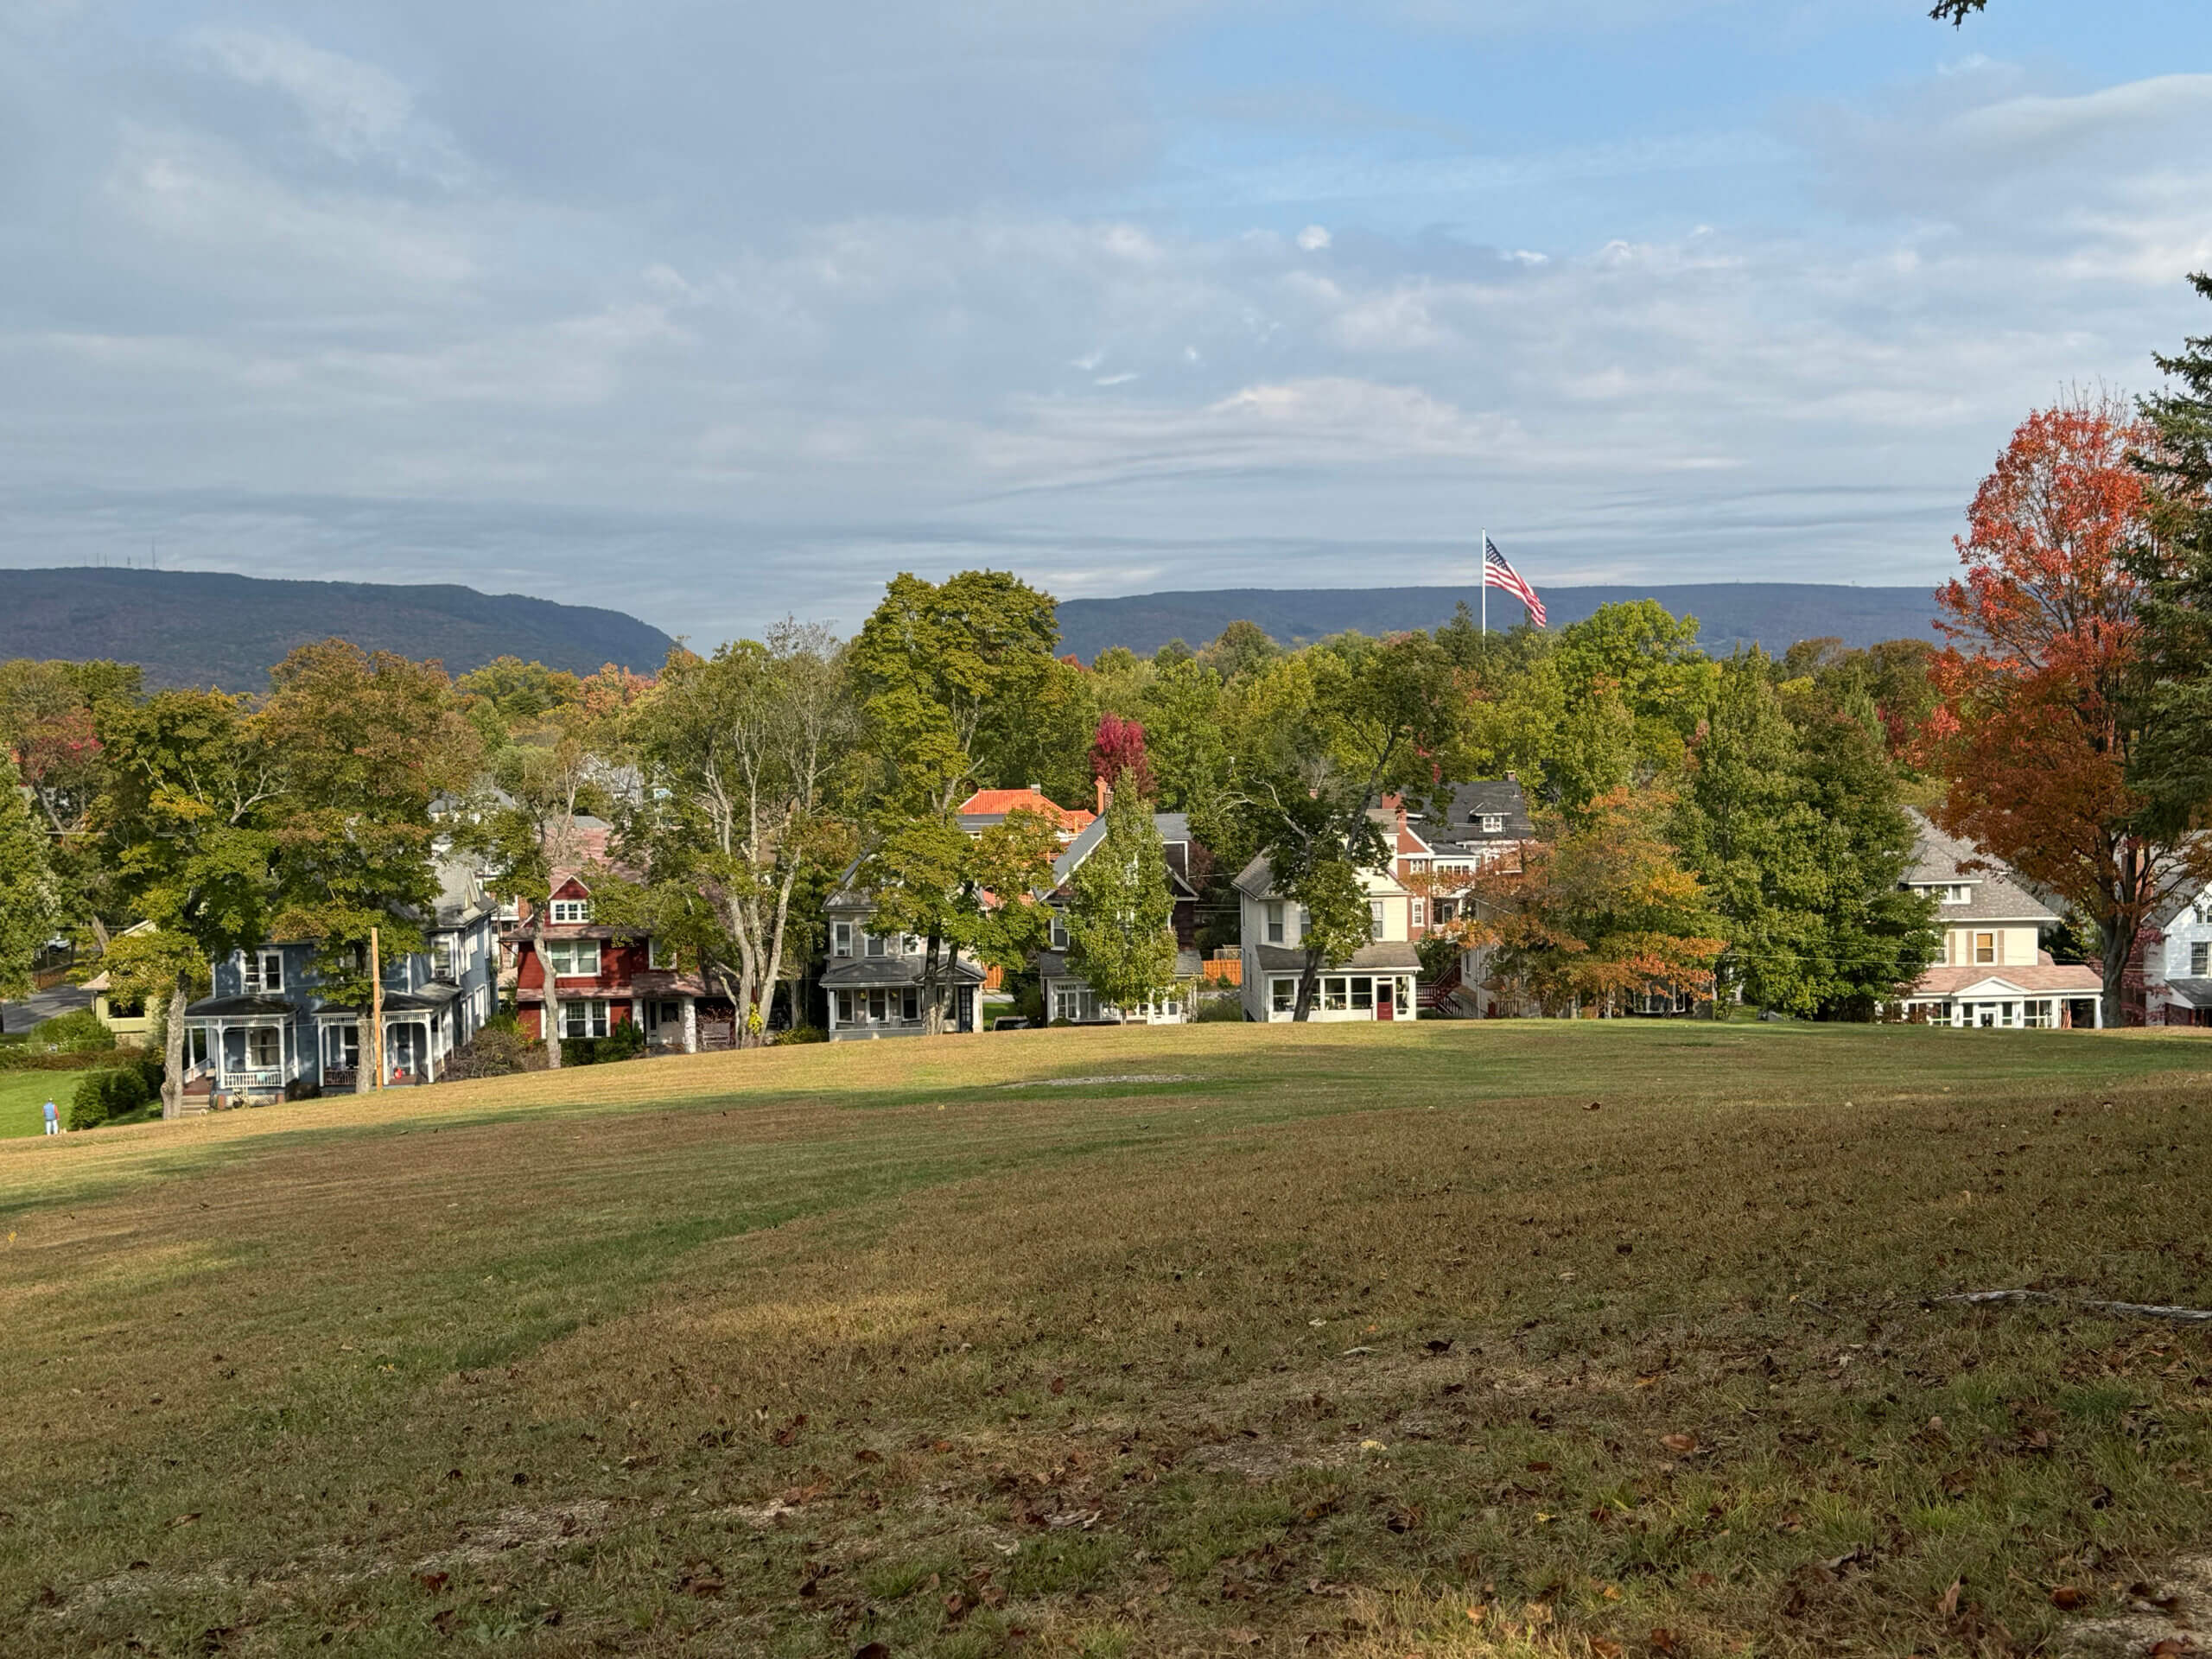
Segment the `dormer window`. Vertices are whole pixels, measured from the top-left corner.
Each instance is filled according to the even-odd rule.
[[[550,906],[550,919],[556,925],[581,925],[589,923],[591,908],[588,900],[555,899]]]
[[[1483,814],[1479,820],[1481,832],[1486,835],[1495,835],[1502,833],[1503,829],[1503,817],[1498,814]]]
[[[1948,905],[1963,905],[1972,902],[1973,892],[1970,883],[1952,883],[1936,889],[1941,903]]]

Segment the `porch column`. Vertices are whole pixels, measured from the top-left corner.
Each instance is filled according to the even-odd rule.
[[[2103,1009],[2103,999],[2101,992],[2094,1001],[2094,1028],[2101,1030],[2104,1028]]]
[[[425,1083],[434,1083],[435,1079],[435,1061],[437,1024],[437,1017],[434,1014],[426,1024],[424,1046]]]
[[[696,999],[686,996],[683,1001],[683,1046],[685,1053],[696,1053],[698,1050],[698,1035]]]

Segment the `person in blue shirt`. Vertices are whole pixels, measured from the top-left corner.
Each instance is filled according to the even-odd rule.
[[[43,1109],[44,1133],[49,1135],[60,1133],[59,1116],[55,1102],[50,1098],[45,1102]]]

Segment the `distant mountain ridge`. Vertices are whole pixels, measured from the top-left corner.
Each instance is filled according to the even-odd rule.
[[[1280,590],[1256,588],[1162,593],[1124,597],[1064,601],[1058,606],[1063,651],[1089,660],[1115,645],[1147,656],[1177,638],[1195,647],[1215,639],[1231,620],[1249,620],[1284,645],[1305,642],[1352,630],[1370,635],[1440,626],[1450,620],[1459,602],[1480,610],[1480,588],[1440,587]],[[1706,650],[1721,655],[1756,644],[1776,655],[1800,639],[1834,636],[1855,647],[1897,638],[1935,639],[1933,587],[1859,587],[1839,584],[1729,582],[1697,584],[1563,587],[1540,589],[1554,630],[1586,618],[1602,605],[1650,597],[1677,615],[1696,615]],[[1510,628],[1523,621],[1522,606],[1508,594],[1491,592],[1488,619],[1492,628]]]
[[[269,669],[298,645],[333,637],[417,658],[436,658],[457,676],[505,654],[540,661],[554,668],[589,674],[609,662],[642,672],[658,671],[674,641],[658,629],[620,612],[512,594],[490,595],[461,585],[400,585],[265,579],[218,573],[94,568],[0,569],[0,658],[109,658],[141,664],[149,688],[215,685],[234,692],[265,690]]]

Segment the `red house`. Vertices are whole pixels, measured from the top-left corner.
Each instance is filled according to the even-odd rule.
[[[517,906],[513,916],[503,918],[502,944],[512,963],[518,1025],[524,1035],[543,1039],[550,970],[563,1038],[604,1038],[624,1023],[639,1026],[654,1051],[690,1052],[734,1047],[736,1015],[731,1000],[711,994],[697,973],[681,972],[645,931],[603,926],[594,920],[590,889],[579,877],[570,876],[552,892],[547,921],[542,960],[528,905]]]

